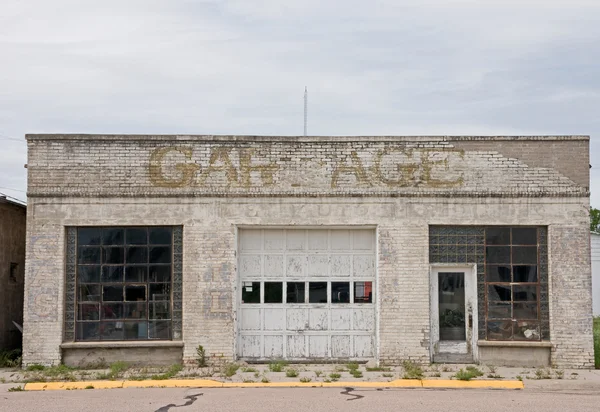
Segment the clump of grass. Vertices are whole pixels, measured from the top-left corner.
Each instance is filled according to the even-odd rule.
[[[320,377],[321,376],[323,372],[321,370],[317,370],[313,373],[315,373],[316,377]]]
[[[170,379],[179,373],[183,368],[184,367],[180,364],[173,364],[165,373],[153,375],[149,379],[156,380],[165,380]]]
[[[122,376],[122,375],[129,367],[127,363],[123,361],[118,361],[112,363],[109,368],[110,370],[108,373],[108,379],[113,380],[114,380]]]
[[[487,375],[488,378],[493,379],[503,379],[503,377],[501,375],[493,373],[491,373]]]
[[[387,367],[366,367],[366,371],[369,372],[379,372],[381,371],[386,372],[391,371],[391,368]]]
[[[296,369],[290,368],[285,371],[286,377],[290,377],[290,378],[299,376],[298,375],[298,371]]]
[[[523,381],[523,377],[521,375],[517,375],[516,378],[517,380],[522,381]]]
[[[15,349],[13,350],[6,350],[0,351],[0,368],[15,368],[21,366],[22,358],[22,353],[21,349]]]
[[[33,371],[43,371],[47,368],[43,365],[39,364],[31,364],[27,366],[26,371],[32,372]]]
[[[355,378],[362,378],[363,376],[362,372],[356,369],[350,371],[351,375]]]
[[[454,376],[456,379],[465,381],[469,381],[475,378],[483,376],[483,372],[477,368],[473,366],[469,366],[465,369],[460,369]]]
[[[497,370],[495,366],[489,365],[487,366],[491,374],[495,374]]]
[[[205,348],[201,345],[198,345],[197,350],[196,348],[197,358],[197,362],[199,367],[206,367],[207,365],[206,352]]]
[[[394,376],[394,374],[390,373],[384,373],[383,372],[382,377],[390,378]]]
[[[8,392],[17,392],[24,391],[24,388],[21,386],[15,386],[17,387],[12,387],[8,389]]]
[[[251,379],[245,379],[244,378],[243,383],[255,383],[255,381]]]
[[[338,381],[341,376],[341,374],[339,373],[333,373],[329,374],[329,379],[332,381]]]
[[[287,362],[281,361],[276,361],[278,362],[273,362],[269,363],[269,370],[272,372],[282,372],[284,367],[287,365]]]
[[[535,379],[539,380],[546,379],[551,379],[551,376],[549,371],[544,368],[539,368],[541,369],[536,369],[535,374]]]
[[[311,382],[312,379],[308,377],[302,377],[301,379],[300,377],[300,382],[305,383]]]
[[[556,370],[555,373],[557,379],[563,379],[564,377],[564,370]]]
[[[94,386],[92,385],[88,385],[83,389],[94,389]]]
[[[339,365],[334,368],[335,373],[336,372],[344,372],[348,370],[344,367],[345,366]]]
[[[255,368],[251,367],[243,367],[239,369],[242,371],[240,372],[257,372],[259,371]]]
[[[351,371],[358,370],[359,368],[359,364],[354,362],[355,363],[348,363],[346,366],[350,372],[351,373],[353,372]]]
[[[333,381],[331,380],[326,378],[326,379],[323,380],[324,383],[330,383]]]
[[[241,366],[235,363],[225,363],[223,366],[222,371],[223,375],[227,377],[231,377],[236,374],[238,370]]]
[[[403,378],[404,379],[421,379],[424,377],[424,373],[421,367],[413,362],[408,360],[407,360],[403,362],[404,373]]]
[[[442,368],[442,372],[452,372],[452,368],[451,368],[447,366],[443,366]]]
[[[441,373],[439,372],[433,372],[432,374],[431,372],[431,377],[441,377]]]

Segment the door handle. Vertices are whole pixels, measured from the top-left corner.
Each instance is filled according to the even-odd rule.
[[[468,319],[468,327],[471,328],[472,328],[473,318],[472,314],[469,314]]]

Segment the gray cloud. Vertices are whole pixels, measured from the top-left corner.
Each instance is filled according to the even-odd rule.
[[[599,60],[600,56],[600,3],[592,0],[371,0],[287,0],[184,0],[26,1],[6,0],[0,18],[0,134],[18,138],[29,132],[301,134],[302,130],[302,96],[304,84],[310,88],[309,133],[318,134],[592,134],[592,204],[600,207],[600,124],[595,110],[600,104]],[[0,186],[26,190],[25,143],[0,138]],[[11,195],[23,198],[23,193],[0,189]]]

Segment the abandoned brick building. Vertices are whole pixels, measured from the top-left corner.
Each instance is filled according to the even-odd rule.
[[[80,365],[99,359],[151,363],[193,362],[200,344],[209,357],[255,361],[282,359],[293,361],[348,360],[396,363],[409,359],[418,362],[479,362],[498,365],[582,367],[593,366],[589,215],[589,138],[585,136],[335,137],[92,135],[28,135],[28,211],[24,349],[24,363]]]

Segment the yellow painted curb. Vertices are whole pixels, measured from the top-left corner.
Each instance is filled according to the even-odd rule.
[[[153,380],[131,381],[125,381],[122,388],[166,388],[189,387],[203,387],[207,388],[222,387],[223,383],[218,381],[199,379],[180,379],[176,380]]]
[[[423,380],[422,384],[424,388],[477,388],[482,389],[486,388],[503,389],[524,389],[523,381],[491,381],[493,380],[485,381],[486,380],[477,381],[444,380]]]
[[[468,388],[491,389],[524,389],[523,381],[485,381],[435,380],[420,380],[400,379],[388,382],[368,382],[364,381],[344,382],[271,382],[267,383],[257,382],[222,382],[214,380],[198,379],[175,379],[173,380],[113,381],[58,382],[41,382],[25,384],[24,390],[29,391],[92,389],[138,388],[252,388],[284,387],[289,388],[309,387],[326,388],[338,387],[389,388],[450,388],[463,389]]]

